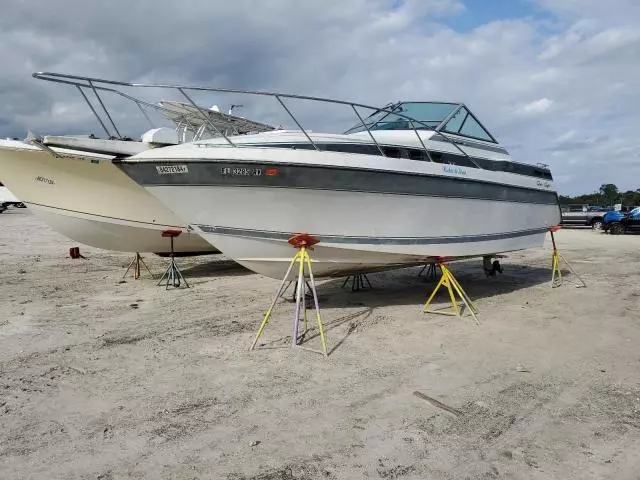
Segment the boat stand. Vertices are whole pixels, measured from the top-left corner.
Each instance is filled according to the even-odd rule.
[[[483,269],[487,277],[495,277],[497,273],[503,274],[503,269],[498,259],[492,260],[495,256],[483,256]],[[503,256],[498,257],[503,259]]]
[[[340,288],[344,288],[348,283],[351,279],[351,291],[354,292],[366,289],[373,289],[368,277],[365,273],[357,273],[349,276],[348,275]]]
[[[181,234],[181,230],[173,229],[162,231],[162,237],[170,237],[170,263],[157,285],[160,286],[165,284],[165,290],[168,290],[171,285],[175,288],[179,288],[183,281],[186,288],[190,288],[188,283],[180,271],[175,261],[174,250],[174,238]]]
[[[588,287],[584,281],[573,268],[571,264],[560,254],[555,241],[554,233],[560,229],[560,226],[554,226],[549,229],[551,237],[553,249],[552,258],[552,274],[551,287],[554,288],[561,286],[563,283],[563,278],[560,263],[562,260],[574,276],[579,280],[580,284],[576,285],[576,288],[583,288]]]
[[[448,268],[445,263],[439,261],[436,265],[441,269],[442,275],[436,286],[424,305],[423,312],[445,315],[463,317],[465,307],[471,314],[478,326],[480,323],[476,315],[478,311],[476,307]],[[429,309],[429,306],[439,290],[443,286],[447,288],[451,303],[451,310],[433,309]],[[456,295],[462,300],[462,305],[459,305]]]
[[[294,284],[294,281],[289,281],[284,289],[280,292],[280,297],[283,298],[285,294],[291,285]],[[298,280],[296,279],[294,287],[291,298],[291,301],[295,301],[297,288],[298,284]],[[308,291],[308,293],[306,293],[306,297],[310,297],[311,295],[311,287],[309,284],[309,282],[305,280],[306,287]]]
[[[86,259],[80,252],[80,251],[79,247],[72,247],[70,248],[69,249],[69,254],[70,258],[75,259],[80,259],[78,258]]]
[[[430,280],[435,280],[437,277],[437,271],[436,269],[438,265],[437,263],[432,263],[424,265],[420,272],[419,271],[418,277],[421,277],[425,271],[426,269],[426,274],[424,275],[425,281]]]
[[[137,252],[130,263],[122,277],[123,280],[127,275],[129,271],[133,268],[133,278],[137,280],[141,275],[141,270],[140,266],[143,265],[149,273],[153,279],[156,276],[152,273],[140,254],[141,253]]]
[[[296,263],[298,264],[298,278],[296,283],[295,294],[296,305],[293,323],[292,347],[301,347],[308,331],[307,308],[305,295],[309,286],[313,297],[317,321],[322,347],[322,355],[328,356],[327,347],[323,324],[322,324],[318,299],[312,268],[311,260],[308,250],[319,241],[307,234],[297,234],[287,241],[298,250],[292,259],[285,275],[260,325],[253,342],[249,349],[250,351],[254,349],[270,318],[277,301],[286,289],[285,284]],[[310,285],[306,282],[305,266],[309,277]],[[304,330],[300,335],[300,325],[302,321]]]

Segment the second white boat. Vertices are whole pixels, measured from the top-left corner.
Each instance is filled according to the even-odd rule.
[[[184,254],[216,253],[218,250],[196,233],[159,201],[121,172],[112,162],[115,157],[86,152],[73,151],[51,147],[51,153],[20,141],[0,140],[0,169],[4,183],[39,217],[52,228],[67,237],[82,244],[109,250],[128,252],[151,252],[165,254],[170,251],[169,240],[161,236],[161,231],[169,229],[180,229],[184,233],[175,239],[175,251]]]

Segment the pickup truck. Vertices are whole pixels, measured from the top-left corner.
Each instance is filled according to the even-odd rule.
[[[602,228],[604,215],[608,212],[614,210],[614,207],[608,207],[584,205],[561,205],[562,221],[562,225],[567,226],[589,226],[596,230]]]

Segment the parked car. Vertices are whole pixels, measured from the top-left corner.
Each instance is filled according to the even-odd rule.
[[[608,212],[614,210],[614,207],[593,206],[578,204],[561,206],[562,220],[562,225],[567,226],[590,226],[594,229],[598,229],[602,228],[604,215]]]
[[[637,207],[626,214],[622,214],[616,220],[612,215],[609,219],[606,230],[608,230],[610,234],[617,235],[627,233],[636,232],[640,233],[640,207]]]
[[[602,231],[608,232],[611,225],[616,222],[619,222],[626,215],[623,212],[614,210],[606,213],[603,217]]]
[[[639,209],[640,207],[636,206],[624,206],[618,211],[611,211],[606,213],[603,218],[602,230],[607,233],[612,224],[618,222],[626,216]]]

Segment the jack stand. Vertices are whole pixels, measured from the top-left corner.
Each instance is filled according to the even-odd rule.
[[[181,234],[181,230],[168,229],[162,232],[162,236],[170,238],[171,253],[170,254],[170,263],[157,285],[160,286],[164,281],[165,290],[168,290],[170,285],[178,289],[183,281],[186,288],[191,288],[181,273],[175,261],[174,252],[174,238]]]
[[[252,344],[249,349],[250,351],[254,349],[269,319],[278,299],[283,294],[283,288],[295,264],[299,263],[298,274],[295,291],[296,305],[293,324],[292,347],[301,346],[303,340],[308,331],[307,310],[305,295],[307,286],[305,275],[305,266],[307,266],[310,283],[310,289],[313,295],[318,327],[324,356],[328,356],[325,334],[323,325],[321,319],[317,293],[313,276],[311,260],[308,251],[319,241],[307,234],[302,233],[291,237],[287,242],[299,250],[292,259],[285,275],[259,327],[258,331]],[[301,321],[304,323],[304,331],[301,336],[299,333],[299,325]]]
[[[561,286],[563,283],[563,278],[560,266],[560,260],[562,260],[573,274],[577,277],[581,284],[582,285],[576,285],[577,288],[583,288],[588,287],[584,281],[577,273],[570,264],[559,252],[556,245],[554,234],[557,231],[562,227],[558,226],[555,226],[550,228],[549,229],[553,246],[552,261],[552,274],[551,287],[554,288]]]
[[[426,270],[425,279],[425,281],[430,280],[435,280],[437,275],[436,268],[438,264],[434,263],[432,263],[424,265],[420,272],[419,271],[418,277],[421,277],[424,271]]]
[[[280,296],[282,299],[290,286],[294,283],[293,281],[289,281],[286,287],[281,291]],[[296,294],[298,281],[296,279],[292,295],[290,301],[295,301]],[[311,288],[308,282],[309,281],[304,280],[309,293],[305,293],[306,297],[310,297],[311,295]]]
[[[480,323],[476,315],[479,312],[473,303],[446,265],[443,261],[438,261],[437,264],[441,270],[442,275],[438,283],[424,305],[423,312],[430,313],[462,317],[464,310],[464,306],[466,306],[478,326]],[[438,291],[442,286],[446,287],[448,291],[452,306],[452,311],[434,310],[428,308],[433,299]],[[456,299],[456,292],[464,304],[462,309]]]
[[[495,276],[497,272],[501,274],[504,272],[500,264],[499,260],[493,260],[493,263],[491,260],[494,256],[483,256],[483,268],[487,277],[491,276]]]
[[[137,280],[141,275],[141,270],[140,266],[142,263],[153,279],[155,277],[143,259],[139,252],[136,252],[135,256],[130,263],[122,277],[123,280],[126,276],[133,266],[133,278]]]
[[[351,279],[351,291],[353,292],[362,290],[367,288],[372,289],[373,288],[366,274],[362,273],[356,273],[356,274],[348,276],[340,288],[344,288]],[[365,280],[368,286],[368,288],[365,284]]]
[[[74,259],[83,258],[81,259],[86,259],[80,252],[80,251],[79,247],[71,247],[69,250],[69,254],[70,258]]]

